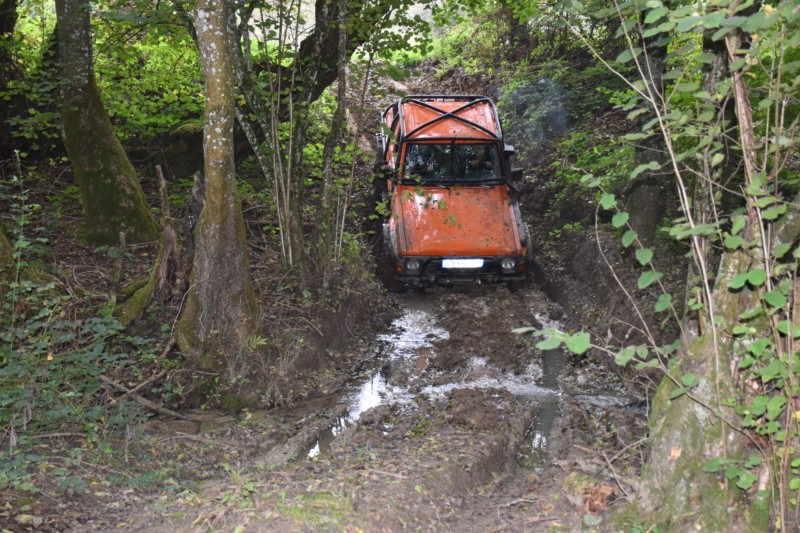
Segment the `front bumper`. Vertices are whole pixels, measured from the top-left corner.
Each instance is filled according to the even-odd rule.
[[[432,257],[408,256],[398,259],[396,280],[412,285],[424,285],[480,282],[495,282],[514,281],[523,279],[526,265],[522,255],[509,255],[507,256],[469,258],[471,259],[483,259],[483,266],[476,268],[443,268],[443,259],[466,259],[464,258]],[[502,264],[504,259],[513,259],[515,264],[514,269],[503,269]],[[421,267],[412,270],[406,267],[413,261],[417,261]]]

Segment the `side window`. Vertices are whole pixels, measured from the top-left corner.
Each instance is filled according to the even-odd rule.
[[[427,143],[412,143],[407,145],[404,166],[407,178],[414,179],[420,179],[421,181],[440,180],[449,180],[451,176],[451,148],[449,144]]]
[[[497,179],[501,178],[500,171],[499,157],[496,145],[492,144],[456,144],[456,166],[459,176],[468,181],[477,181]]]

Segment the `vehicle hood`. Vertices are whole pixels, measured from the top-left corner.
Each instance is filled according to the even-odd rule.
[[[521,246],[510,194],[506,184],[492,187],[464,187],[440,188],[426,187],[422,190],[416,187],[399,186],[393,199],[393,212],[400,216],[395,218],[398,251],[401,255],[424,256],[491,256],[521,254]]]

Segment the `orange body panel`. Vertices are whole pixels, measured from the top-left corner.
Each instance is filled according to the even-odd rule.
[[[383,113],[382,120],[386,128],[378,134],[379,157],[383,170],[382,198],[389,203],[389,215],[384,225],[384,239],[397,279],[414,284],[460,281],[521,279],[526,267],[529,234],[520,214],[515,191],[511,185],[512,174],[510,158],[514,148],[505,146],[501,126],[494,104],[485,96],[410,96],[402,98]]]
[[[390,220],[390,226],[397,236],[397,252],[403,256],[477,257],[520,254],[522,248],[516,222],[513,217],[512,201],[507,186],[481,187],[425,188],[421,191],[416,187],[398,185],[392,200],[392,212],[398,215]]]

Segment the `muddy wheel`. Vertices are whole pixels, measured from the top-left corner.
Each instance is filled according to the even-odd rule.
[[[376,272],[376,276],[388,291],[393,292],[400,292],[405,286],[396,280],[396,274],[395,265],[391,253],[391,246],[388,241],[388,236],[386,233],[385,223],[382,228],[382,235],[377,246],[375,248],[375,258],[377,266]]]

